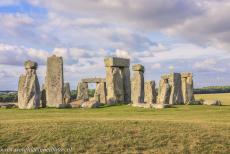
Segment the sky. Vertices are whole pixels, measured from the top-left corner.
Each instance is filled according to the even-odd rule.
[[[64,76],[65,82],[70,82],[72,89],[76,89],[77,83],[81,78],[96,77],[105,77],[104,57],[112,56],[126,58],[130,58],[131,64],[141,64],[145,66],[145,80],[154,80],[158,83],[161,75],[173,72],[192,72],[194,76],[194,87],[230,85],[230,22],[229,18],[230,8],[230,0],[115,0],[47,0],[0,0],[0,90],[17,90],[19,75],[25,73],[23,65],[24,61],[29,60],[36,61],[39,66],[37,72],[39,79],[40,85],[44,82],[44,78],[46,70],[46,63],[47,57],[55,54],[64,58]]]

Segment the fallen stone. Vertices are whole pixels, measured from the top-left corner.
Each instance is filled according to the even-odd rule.
[[[220,100],[205,100],[203,103],[203,105],[208,105],[217,106],[221,106],[222,104]]]
[[[98,102],[94,100],[88,100],[90,101],[86,101],[81,104],[81,107],[84,108],[98,108],[101,104]]]
[[[83,100],[77,100],[70,103],[70,104],[72,108],[80,108],[82,103],[85,101]]]

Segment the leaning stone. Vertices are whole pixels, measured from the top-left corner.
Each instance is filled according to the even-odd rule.
[[[59,104],[55,107],[59,109],[69,108],[73,107],[69,104]]]
[[[210,105],[217,106],[221,106],[222,104],[220,100],[205,100],[203,103],[203,105]]]
[[[55,54],[47,59],[47,63],[46,80],[46,84],[45,82],[46,88],[46,98],[47,104],[45,104],[49,107],[54,107],[59,104],[62,104],[63,102],[63,90],[64,84],[63,67],[63,61],[62,57],[57,57]]]
[[[18,107],[21,109],[35,109],[39,108],[40,104],[40,88],[39,83],[36,72],[37,64],[36,62],[28,61],[27,60],[24,64],[26,70],[26,74],[20,76],[18,86]]]

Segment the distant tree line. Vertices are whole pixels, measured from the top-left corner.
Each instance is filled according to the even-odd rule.
[[[194,94],[204,94],[221,93],[230,93],[230,86],[208,86],[210,87],[206,87],[194,89]],[[18,98],[17,91],[0,91],[0,102],[17,102],[18,100]],[[77,92],[76,90],[72,90],[71,93],[71,99],[74,100],[75,100],[77,96]],[[89,97],[94,97],[95,89],[89,89],[88,91]]]
[[[194,94],[206,94],[221,93],[230,93],[230,86],[210,86],[206,87],[194,89]]]

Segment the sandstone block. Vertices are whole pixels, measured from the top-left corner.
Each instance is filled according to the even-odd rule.
[[[220,100],[205,100],[203,103],[203,105],[210,105],[217,106],[221,106],[222,104]]]
[[[130,64],[130,60],[129,59],[114,57],[108,57],[104,59],[105,66],[108,67],[129,67]]]
[[[87,83],[79,82],[77,88],[77,100],[81,100],[81,99],[85,101],[87,101],[89,99],[88,92],[88,84]]]
[[[144,96],[144,102],[150,104],[152,104],[156,103],[157,100],[156,99],[157,95],[155,87],[155,81],[145,81],[144,90],[145,95]]]
[[[135,71],[133,72],[132,85],[132,92],[131,90],[132,95],[131,100],[132,98],[132,103],[144,103],[144,73],[141,71]]]
[[[100,82],[102,83],[97,83],[94,96],[95,100],[103,104],[106,104],[107,100],[106,102],[106,83],[104,82]]]
[[[63,90],[64,84],[63,67],[63,61],[62,57],[58,57],[54,55],[47,59],[47,64],[46,81],[46,92],[47,106],[50,107],[54,107],[59,104],[63,104]]]
[[[70,103],[71,99],[70,85],[68,82],[64,84],[64,103],[66,104]]]
[[[145,70],[143,65],[140,64],[136,64],[132,66],[132,70],[135,71],[140,71],[144,73]]]
[[[39,83],[36,72],[37,64],[36,62],[28,61],[26,61],[24,65],[26,70],[26,74],[20,76],[18,86],[18,107],[21,109],[35,109],[39,108],[40,104],[40,88]]]

